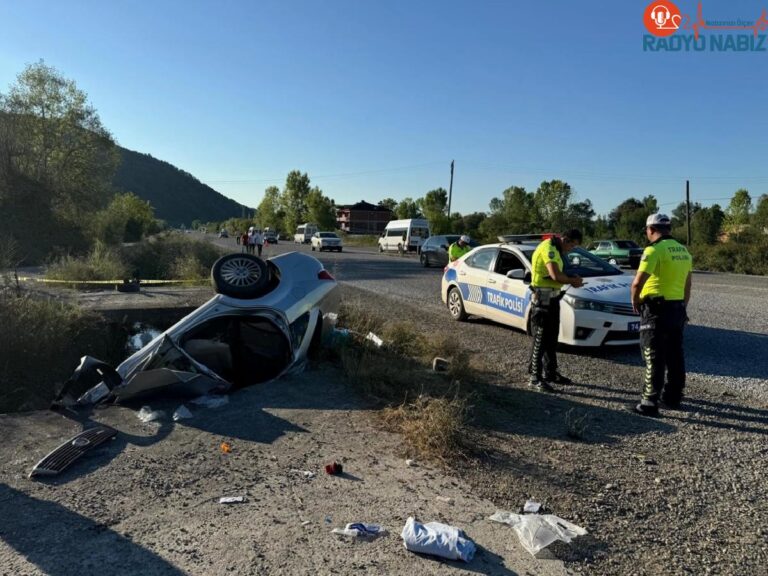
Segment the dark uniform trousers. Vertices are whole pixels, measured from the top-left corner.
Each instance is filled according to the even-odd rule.
[[[560,317],[560,298],[552,297],[547,304],[534,301],[531,310],[531,324],[533,335],[533,340],[529,365],[529,373],[532,379],[541,380],[544,375],[554,377],[557,372],[557,366],[556,349],[558,341]]]
[[[641,325],[640,330],[640,346],[646,366],[642,398],[655,404],[661,399],[669,403],[679,403],[682,399],[685,382],[685,369],[683,345],[683,333],[687,316],[684,301],[667,301],[660,298],[646,301],[640,304]],[[665,370],[667,379],[665,386]]]

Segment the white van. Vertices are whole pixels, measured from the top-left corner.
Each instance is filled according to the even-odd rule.
[[[312,223],[306,223],[298,226],[294,235],[294,244],[300,244],[309,243],[312,237],[318,230],[316,225]]]
[[[379,252],[390,251],[418,251],[419,248],[430,235],[429,225],[427,219],[407,219],[390,221],[386,226],[378,241]]]

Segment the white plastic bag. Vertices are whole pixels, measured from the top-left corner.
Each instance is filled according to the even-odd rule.
[[[476,547],[473,541],[466,537],[465,533],[456,527],[436,522],[421,524],[413,518],[409,516],[401,534],[406,549],[413,552],[423,553],[453,560],[462,560],[470,563],[475,553]]]
[[[558,540],[569,543],[576,537],[587,534],[586,530],[559,517],[554,515],[527,514],[523,515],[502,511],[498,511],[488,518],[493,521],[508,524],[515,530],[523,547],[534,557],[541,550]]]

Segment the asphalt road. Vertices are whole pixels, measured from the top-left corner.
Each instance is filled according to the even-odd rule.
[[[688,311],[691,322],[686,332],[687,371],[731,388],[753,391],[765,399],[768,395],[768,277],[696,272],[693,279],[693,295]],[[374,247],[345,247],[343,252],[312,252],[309,246],[282,242],[266,247],[264,254],[266,258],[282,253],[296,250],[315,255],[336,279],[347,285],[379,294],[447,317],[447,312],[440,299],[442,268],[421,268],[416,255],[379,254]],[[490,339],[509,339],[511,328],[489,322],[474,327]],[[637,356],[637,349],[632,346],[621,350],[611,351],[617,361],[624,362],[628,356]],[[234,240],[214,239],[217,244],[235,250],[239,249]],[[570,353],[580,354],[578,350],[570,349]]]

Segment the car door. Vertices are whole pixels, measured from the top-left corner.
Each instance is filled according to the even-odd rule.
[[[477,251],[465,258],[458,267],[458,282],[462,295],[466,312],[472,314],[487,317],[487,311],[485,303],[485,293],[491,266],[495,259],[498,248],[494,247],[489,247]]]
[[[517,269],[529,272],[528,268],[518,255],[511,251],[503,248],[499,251],[488,277],[485,293],[486,310],[489,318],[495,321],[524,330],[526,326],[526,313],[530,299],[530,291],[523,279],[514,279],[506,277],[508,272]]]

